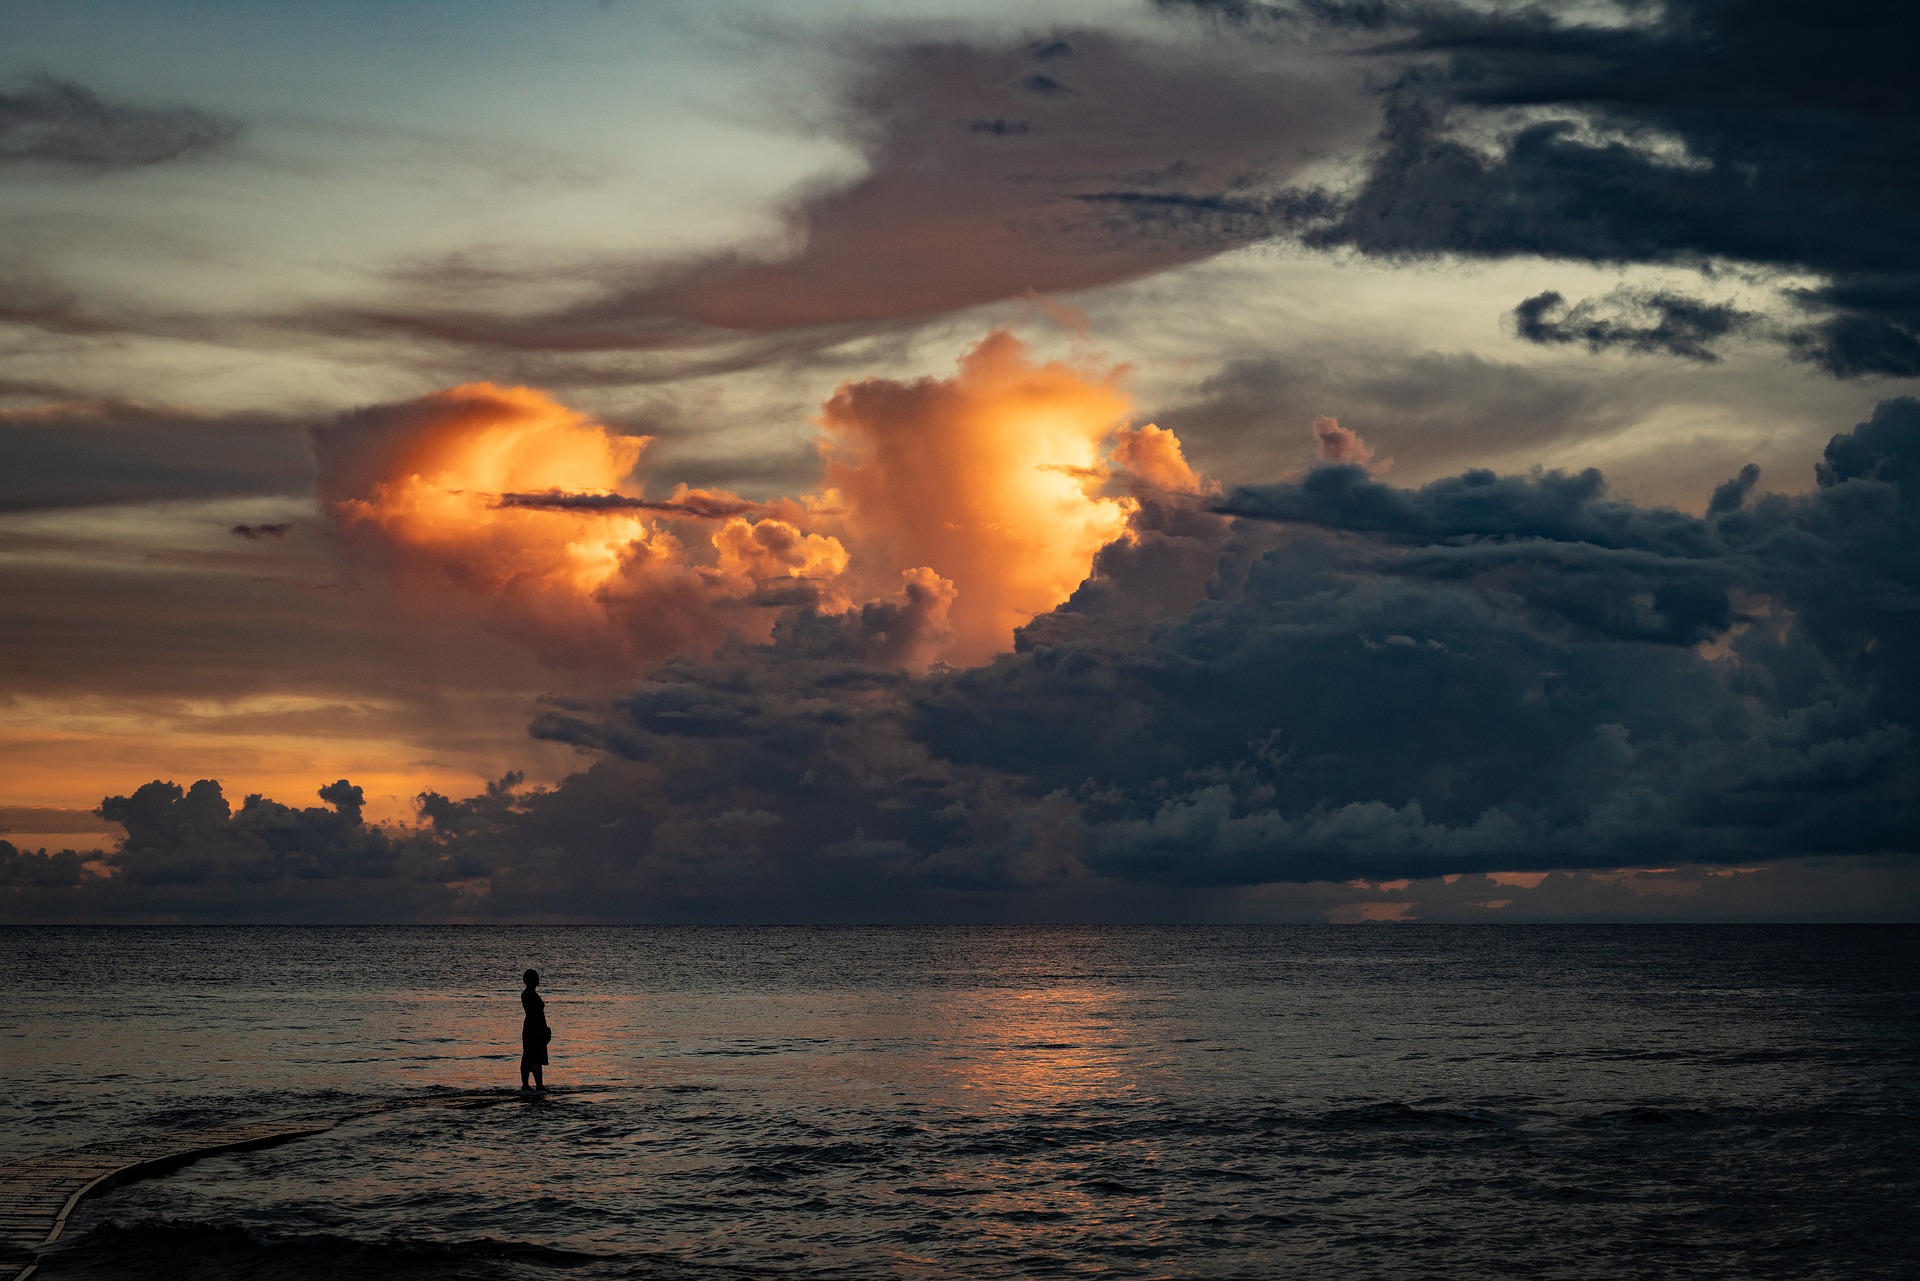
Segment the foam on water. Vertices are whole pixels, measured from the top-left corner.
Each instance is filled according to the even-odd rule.
[[[1465,927],[1144,929],[263,928],[5,931],[19,980],[1,1034],[16,1087],[0,1104],[8,1156],[121,1132],[324,1111],[499,1086],[499,1106],[389,1110],[278,1149],[213,1158],[90,1204],[43,1263],[43,1277],[304,1277],[953,1276],[1905,1276],[1920,1248],[1913,1219],[1916,1064],[1920,1062],[1920,929],[1888,928]],[[517,1095],[518,973],[539,967],[556,1035],[549,1098]]]

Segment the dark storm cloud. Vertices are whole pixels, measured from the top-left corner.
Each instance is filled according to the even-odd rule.
[[[1920,272],[1844,275],[1817,289],[1794,291],[1792,295],[1810,308],[1836,312],[1819,323],[1792,333],[1788,339],[1795,354],[1841,377],[1877,374],[1920,378]]]
[[[1587,299],[1569,306],[1562,294],[1549,290],[1522,301],[1513,312],[1520,338],[1541,345],[1582,343],[1592,352],[1615,348],[1646,354],[1665,354],[1709,364],[1720,358],[1711,345],[1717,340],[1754,325],[1759,316],[1725,303],[1711,303],[1668,292],[1642,292],[1619,290],[1602,299]]]
[[[231,527],[229,532],[250,542],[255,542],[269,538],[276,539],[284,537],[294,526],[290,521],[258,524],[241,524]]]
[[[1747,500],[1757,485],[1761,474],[1760,468],[1754,464],[1746,464],[1736,476],[1715,487],[1710,497],[1707,514],[1711,517],[1738,510]]]
[[[1786,498],[1734,482],[1706,518],[1612,499],[1597,473],[1500,477],[1478,472],[1404,491],[1345,466],[1230,495],[1223,506],[1261,519],[1232,529],[1198,511],[1113,553],[1073,602],[1027,628],[1018,653],[982,668],[906,682],[851,663],[799,661],[776,645],[711,664],[684,664],[601,711],[554,712],[540,731],[635,763],[628,783],[596,792],[581,777],[527,804],[542,825],[572,823],[595,857],[567,864],[578,877],[620,843],[643,884],[669,862],[683,894],[704,850],[724,848],[817,906],[850,876],[878,892],[910,885],[1022,891],[1064,880],[1203,885],[1399,876],[1698,859],[1913,852],[1917,781],[1909,671],[1920,655],[1914,624],[1920,404],[1902,399],[1831,443],[1814,494]],[[1169,576],[1154,543],[1196,551],[1213,572],[1197,607],[1141,609],[1140,586]],[[742,834],[708,827],[719,814],[753,811],[781,819]],[[686,844],[670,857],[648,847],[670,829]],[[615,839],[585,829],[627,814]]]
[[[1414,545],[1431,545],[1451,539],[1536,539],[1622,551],[1646,551],[1656,554],[1701,556],[1715,547],[1710,530],[1696,518],[1670,509],[1647,509],[1608,497],[1605,479],[1596,468],[1573,474],[1556,471],[1505,477],[1481,468],[1410,490],[1378,482],[1362,466],[1338,465],[1317,468],[1297,482],[1235,489],[1217,509],[1223,514],[1365,532]]]
[[[1295,60],[1279,75],[1228,48],[1204,52],[1099,32],[1019,46],[934,41],[855,49],[835,126],[864,154],[867,170],[849,185],[810,189],[786,214],[798,250],[784,259],[739,252],[667,264],[606,264],[594,274],[606,287],[586,301],[540,315],[507,315],[460,306],[467,283],[498,284],[498,271],[475,278],[464,259],[408,273],[404,303],[311,317],[311,324],[333,333],[401,332],[432,341],[537,354],[705,348],[751,336],[804,330],[832,340],[981,303],[1129,280],[1194,261],[1270,233],[1265,221],[1182,240],[1115,234],[1116,218],[1084,197],[1115,188],[1145,189],[1166,200],[1283,179],[1330,149],[1360,140],[1373,123],[1372,107],[1354,96],[1340,71]]]
[[[943,757],[1021,774],[1031,789],[1082,798],[1090,869],[1186,882],[1397,876],[1516,867],[1819,852],[1911,851],[1916,820],[1915,698],[1906,674],[1920,657],[1914,614],[1920,486],[1900,480],[1920,452],[1920,404],[1902,399],[1830,445],[1819,491],[1800,499],[1768,494],[1702,519],[1610,500],[1596,474],[1503,478],[1476,472],[1405,492],[1348,467],[1328,467],[1292,483],[1234,492],[1224,506],[1286,524],[1237,580],[1146,645],[1116,644],[1106,626],[1065,627],[1057,614],[1017,659],[956,677],[921,700],[925,740]],[[1709,659],[1695,647],[1714,637],[1727,656]]]
[[[1386,121],[1364,179],[1320,222],[1276,216],[1273,228],[1303,230],[1309,243],[1382,255],[1540,256],[1588,262],[1694,264],[1734,261],[1823,276],[1825,284],[1787,295],[1804,313],[1789,350],[1837,376],[1920,374],[1920,170],[1920,82],[1911,73],[1909,52],[1920,35],[1920,12],[1902,4],[1820,9],[1779,0],[1672,0],[1656,6],[1630,6],[1606,24],[1556,17],[1538,8],[1484,10],[1440,3],[1278,6],[1190,1],[1160,7],[1200,12],[1248,31],[1314,30],[1349,33],[1401,70],[1388,82]],[[1183,219],[1171,217],[1170,235],[1183,235]]]
[[[397,838],[361,821],[362,790],[343,779],[317,790],[326,807],[294,808],[251,794],[236,812],[213,779],[186,786],[155,780],[124,796],[105,797],[96,814],[126,829],[116,850],[26,852],[0,840],[0,884],[41,908],[37,919],[128,917],[139,919],[404,919],[417,911],[445,915],[456,902],[448,883],[461,877],[462,868],[431,843],[403,833]]]
[[[190,107],[145,107],[104,101],[91,90],[70,80],[39,76],[17,92],[0,92],[0,164],[37,163],[71,169],[96,172],[149,166],[216,150],[231,144],[240,134],[240,126],[230,119]]]
[[[213,416],[134,405],[79,402],[34,409],[0,410],[0,512],[98,506],[175,499],[311,493],[315,473],[307,425],[295,421],[260,415]]]
[[[332,808],[295,809],[252,794],[235,813],[216,781],[200,780],[185,789],[171,782],[153,781],[129,795],[104,798],[97,812],[101,818],[122,825],[128,835],[108,861],[117,875],[134,884],[191,884],[210,881],[264,882],[288,876],[310,879],[393,876],[399,869],[402,851],[382,832],[361,822],[362,792],[344,779],[318,790]]]
[[[0,887],[29,887],[46,888],[78,886],[81,882],[86,855],[69,849],[50,853],[44,849],[35,851],[21,850],[8,841],[0,840]]]

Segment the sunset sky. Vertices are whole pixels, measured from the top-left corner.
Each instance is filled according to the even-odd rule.
[[[1920,17],[1749,0],[1549,5],[1162,3],[125,2],[0,5],[0,829],[0,918],[11,920],[1920,920],[1920,91],[1906,66]]]

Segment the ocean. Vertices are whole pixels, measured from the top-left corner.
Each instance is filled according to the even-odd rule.
[[[953,1278],[1908,1277],[1919,1275],[1920,927],[1397,926],[984,928],[376,927],[8,928],[0,1161],[105,1138],[244,1121],[361,1113],[329,1132],[264,1150],[216,1156],[86,1202],[35,1278]],[[545,1097],[518,1093],[519,975],[537,967],[555,1035]]]

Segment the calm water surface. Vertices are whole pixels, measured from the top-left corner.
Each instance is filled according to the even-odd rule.
[[[42,1263],[42,1278],[278,1277],[296,1278],[931,1277],[1912,1277],[1920,1274],[1915,1113],[1920,1049],[1920,929],[1905,927],[1509,927],[1344,928],[17,928],[0,931],[14,979],[0,1024],[10,1088],[0,1100],[0,1160],[107,1136],[498,1091],[493,1107],[395,1107],[276,1149],[214,1158],[92,1201]],[[517,1094],[518,973],[539,968],[555,1037],[547,1098]]]

